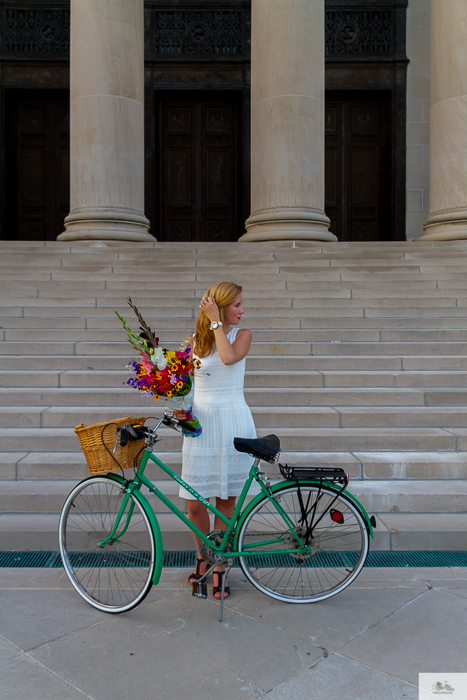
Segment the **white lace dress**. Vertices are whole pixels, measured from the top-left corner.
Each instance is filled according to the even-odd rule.
[[[182,478],[205,498],[218,497],[223,499],[240,494],[253,461],[253,457],[236,451],[233,442],[234,437],[256,438],[256,431],[252,415],[244,397],[244,379],[246,358],[232,365],[224,365],[216,348],[213,355],[203,358],[194,357],[201,360],[201,368],[196,372],[194,386],[193,412],[201,422],[202,433],[198,438],[184,438]],[[233,328],[227,335],[229,342],[233,345],[239,328]],[[195,500],[193,496],[181,487],[180,496],[187,499]]]

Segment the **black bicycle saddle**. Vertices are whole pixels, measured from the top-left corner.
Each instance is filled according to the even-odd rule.
[[[240,438],[234,438],[234,446],[237,451],[249,454],[254,457],[261,459],[268,462],[273,462],[276,456],[280,451],[280,440],[276,435],[272,434],[261,438],[254,439]]]

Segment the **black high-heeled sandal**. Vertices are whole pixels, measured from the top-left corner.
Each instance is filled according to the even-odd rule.
[[[218,585],[213,586],[213,594],[215,598],[217,593],[222,593],[222,581],[226,571],[214,571],[212,576],[216,575],[219,577],[218,581]],[[226,583],[224,589],[224,599],[228,598],[230,594],[230,588]],[[216,599],[221,600],[221,597]]]
[[[196,565],[195,571],[191,573],[188,579],[189,584],[193,584],[197,582],[201,579],[203,575],[200,572],[200,567],[202,563],[206,564],[206,569],[207,567],[207,562],[203,559],[199,557],[197,560]]]

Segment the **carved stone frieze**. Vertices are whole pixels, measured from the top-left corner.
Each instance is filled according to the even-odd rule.
[[[4,8],[3,13],[3,43],[5,55],[68,55],[70,43],[70,9],[32,9]]]
[[[175,56],[187,55],[196,56],[222,56],[245,55],[250,40],[246,35],[248,26],[243,9],[203,10],[176,10],[152,8],[153,13],[151,51],[154,55]]]
[[[354,9],[347,11],[332,9],[327,9],[325,13],[325,36],[326,56],[379,56],[383,55],[390,56],[394,54],[394,25],[395,19],[393,9]]]
[[[219,9],[193,9],[189,7],[174,9],[168,7],[150,6],[145,8],[145,49],[146,57],[169,59],[182,56],[207,57],[250,56],[251,12],[248,6],[235,6]],[[359,56],[393,56],[395,51],[395,11],[393,7],[377,9],[330,7],[328,4],[326,11],[325,36],[326,56],[348,58]],[[52,55],[69,55],[70,33],[70,12],[68,8],[33,8],[31,4],[31,9],[5,6],[2,11],[3,41],[3,56]]]

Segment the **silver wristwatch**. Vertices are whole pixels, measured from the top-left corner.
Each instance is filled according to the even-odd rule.
[[[214,330],[218,328],[223,326],[223,323],[220,321],[213,321],[210,326],[210,330]]]

